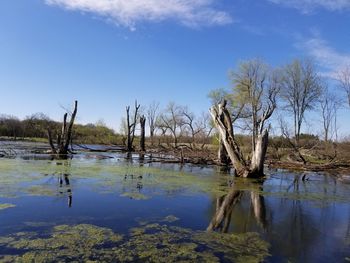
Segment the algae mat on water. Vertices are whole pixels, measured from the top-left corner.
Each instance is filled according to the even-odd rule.
[[[0,237],[0,249],[10,251],[9,255],[0,256],[1,262],[123,262],[219,262],[223,260],[231,262],[262,262],[268,255],[268,244],[259,238],[257,233],[249,233],[236,235],[232,234],[209,233],[200,231],[193,231],[189,229],[157,223],[153,223],[131,229],[129,234],[125,236],[115,233],[110,229],[87,224],[73,225],[58,225],[45,234],[40,234],[33,232],[21,232],[8,236]]]
[[[13,204],[7,204],[9,203],[1,204],[0,202],[0,210],[2,210],[15,207],[15,205]]]
[[[57,194],[57,185],[53,185],[63,177],[67,177],[70,180],[77,180],[84,181],[85,186],[89,187],[93,190],[103,194],[117,192],[122,196],[140,200],[141,199],[148,199],[154,195],[168,194],[181,192],[189,194],[201,192],[216,194],[225,194],[228,186],[229,176],[219,176],[215,177],[206,175],[196,174],[168,169],[143,166],[115,162],[117,163],[100,160],[85,160],[77,159],[62,161],[32,160],[10,159],[5,159],[0,164],[0,197],[17,197],[26,195],[47,196],[52,196]],[[56,176],[59,180],[50,180]],[[73,187],[74,181],[70,183]]]
[[[76,181],[81,181],[87,187],[100,194],[116,193],[123,197],[138,200],[146,200],[158,195],[195,195],[199,193],[209,194],[217,197],[227,194],[232,184],[236,190],[257,192],[262,195],[286,199],[309,201],[322,206],[337,202],[345,203],[350,201],[350,186],[339,184],[332,184],[318,180],[312,180],[300,183],[300,187],[296,190],[291,186],[295,185],[292,174],[286,175],[282,172],[278,172],[268,177],[263,184],[250,180],[239,178],[234,178],[229,174],[215,173],[214,169],[210,174],[193,173],[186,170],[182,171],[167,166],[155,167],[141,166],[137,163],[131,164],[116,161],[91,159],[81,159],[77,158],[72,160],[60,161],[37,160],[5,159],[0,162],[0,197],[43,196],[53,196],[62,194],[62,187],[57,184],[70,179],[67,191],[75,187]],[[315,178],[328,178],[324,175],[315,175]],[[278,180],[276,185],[276,176]]]

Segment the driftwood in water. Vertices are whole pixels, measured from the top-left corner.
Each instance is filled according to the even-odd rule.
[[[54,142],[53,143],[52,133],[50,129],[48,129],[48,138],[52,153],[60,155],[67,155],[69,152],[69,146],[71,142],[72,138],[73,125],[74,125],[75,118],[77,113],[78,101],[75,101],[74,109],[71,116],[69,123],[67,125],[67,119],[68,113],[65,113],[64,115],[61,132],[57,137],[56,148]]]
[[[145,130],[146,118],[143,114],[140,118],[140,125],[141,129],[140,136],[140,149],[141,151],[145,151]]]
[[[213,106],[210,110],[211,115],[215,125],[219,133],[228,155],[231,160],[232,164],[236,171],[236,175],[240,177],[262,177],[264,174],[263,170],[264,164],[268,143],[268,129],[262,129],[263,125],[259,128],[258,133],[255,139],[255,144],[252,153],[252,159],[250,163],[245,159],[242,153],[240,148],[235,139],[233,128],[233,125],[230,114],[226,107],[226,101],[222,101],[224,102],[219,103],[217,107]],[[263,124],[264,119],[260,124]]]

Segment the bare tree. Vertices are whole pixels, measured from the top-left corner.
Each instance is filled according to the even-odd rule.
[[[225,148],[230,158],[238,176],[247,177],[259,177],[263,176],[263,166],[267,149],[268,141],[268,130],[266,123],[273,113],[276,107],[276,97],[280,89],[280,82],[279,74],[269,69],[265,64],[258,60],[249,61],[241,63],[237,71],[232,73],[233,83],[234,84],[233,91],[234,97],[233,102],[241,106],[238,115],[232,118],[226,106],[226,100],[209,109],[216,127],[224,143]],[[234,135],[233,124],[243,112],[248,113],[251,120],[252,137],[251,135],[252,149],[251,159],[250,161],[244,157],[240,148]]]
[[[51,129],[49,127],[48,130],[48,137],[49,143],[53,153],[56,154],[63,156],[68,154],[69,152],[69,146],[71,143],[73,128],[74,123],[75,119],[77,113],[78,101],[75,101],[73,113],[72,111],[71,116],[69,123],[67,125],[67,121],[68,113],[64,114],[61,132],[58,136],[57,141],[57,149],[56,149],[53,141]]]
[[[140,104],[137,103],[137,101],[135,101],[135,108],[134,110],[132,119],[131,120],[130,106],[127,106],[126,109],[127,119],[126,117],[127,127],[127,151],[131,152],[132,151],[134,150],[133,143],[135,136],[136,127],[137,123],[138,116],[138,112],[140,108]]]
[[[150,137],[152,146],[154,144],[153,139],[155,134],[156,128],[156,122],[158,117],[159,103],[154,101],[148,107],[147,112],[147,116],[150,132]]]
[[[209,143],[210,143],[209,140],[212,134],[214,127],[214,126],[211,121],[210,115],[207,113],[203,112],[197,120],[195,124],[195,129],[199,131],[196,135],[196,141],[200,143],[200,148],[203,149],[204,149],[205,145]]]
[[[324,133],[324,138],[325,142],[327,142],[335,135],[337,131],[337,126],[336,128],[337,122],[336,120],[337,116],[337,112],[341,104],[338,102],[340,101],[336,96],[335,94],[330,92],[327,86],[325,86],[323,94],[321,98],[320,103],[322,117],[322,121]]]
[[[350,65],[348,65],[342,70],[338,73],[337,79],[339,82],[340,86],[345,92],[346,93],[349,105],[350,107]]]
[[[316,72],[314,64],[309,60],[296,60],[285,67],[284,72],[282,94],[282,98],[286,104],[286,109],[293,113],[295,145],[299,145],[300,134],[306,111],[313,109],[318,101],[322,91],[318,74]]]
[[[158,125],[162,130],[169,131],[171,135],[173,138],[173,143],[175,148],[177,148],[178,144],[178,139],[182,134],[183,123],[182,108],[174,103],[175,102],[170,102],[166,108],[164,113],[160,114],[159,121]]]

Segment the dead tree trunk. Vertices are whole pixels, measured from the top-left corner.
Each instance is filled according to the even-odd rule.
[[[266,153],[268,144],[268,133],[267,129],[265,129],[262,134],[258,134],[255,144],[255,148],[253,152],[250,168],[250,173],[255,174],[258,176],[262,174],[263,174],[265,157],[266,157]]]
[[[136,126],[137,122],[138,111],[139,111],[140,106],[135,100],[135,106],[134,115],[132,120],[130,120],[130,106],[128,106],[126,107],[127,119],[127,151],[130,152],[134,150],[133,143],[135,135]]]
[[[73,127],[75,119],[77,113],[78,101],[75,101],[75,104],[74,109],[72,113],[71,118],[68,124],[67,123],[67,118],[68,114],[66,112],[64,115],[61,132],[62,133],[58,135],[57,143],[57,147],[56,148],[53,142],[52,135],[50,128],[49,130],[48,128],[48,138],[51,149],[53,154],[57,154],[63,156],[68,154],[69,152],[69,146],[71,142]]]
[[[218,160],[221,165],[223,165],[228,166],[230,163],[230,161],[222,139],[220,135],[219,143],[218,156]]]
[[[140,125],[141,129],[140,140],[140,147],[141,151],[145,151],[145,130],[146,118],[144,115],[140,117]]]
[[[230,114],[226,108],[226,102],[224,101],[216,107],[215,106],[210,109],[210,113],[213,119],[215,125],[220,135],[228,155],[231,160],[232,164],[236,171],[236,175],[240,177],[261,177],[264,175],[263,170],[263,166],[267,149],[268,141],[268,131],[266,128],[265,130],[259,129],[259,133],[257,138],[255,144],[252,161],[249,166],[243,155],[238,144],[236,143],[233,130],[233,125]]]
[[[239,147],[235,141],[232,124],[231,118],[229,113],[226,108],[226,103],[225,101],[217,106],[219,107],[213,107],[210,109],[210,113],[213,119],[215,125],[219,133],[228,155],[230,158],[238,176],[244,177],[248,177],[249,169],[248,169],[242,154]]]

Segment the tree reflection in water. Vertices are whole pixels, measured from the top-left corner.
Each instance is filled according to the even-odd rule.
[[[242,181],[238,178],[233,179],[227,194],[213,200],[214,211],[206,231],[217,231],[225,233],[231,232],[235,233],[258,232],[271,244],[271,253],[275,259],[288,258],[301,262],[314,262],[314,260],[329,262],[340,254],[347,256],[346,248],[350,243],[350,211],[341,209],[342,205],[337,201],[345,189],[333,176],[317,174],[306,174],[289,173],[284,175],[278,174],[267,177],[265,181],[260,182]],[[334,236],[334,223],[338,232]]]
[[[229,229],[230,224],[233,211],[236,204],[240,202],[243,196],[249,194],[250,196],[252,211],[255,218],[259,225],[265,230],[267,226],[266,214],[266,210],[264,196],[260,195],[258,190],[262,190],[262,183],[258,184],[259,189],[250,191],[236,190],[234,183],[231,187],[228,194],[217,198],[216,203],[216,210],[214,215],[206,231],[219,231],[223,233],[227,233]]]
[[[72,190],[69,177],[71,175],[68,173],[62,173],[58,174],[58,179],[59,187],[58,191],[60,195],[66,195],[68,200],[68,207],[71,208],[72,206],[72,201],[73,197],[72,194]],[[59,162],[56,163],[56,165],[63,165],[68,167],[71,166],[71,162],[68,160],[63,163]]]

